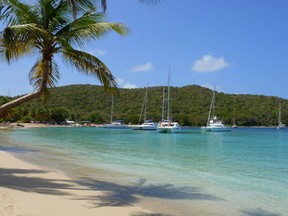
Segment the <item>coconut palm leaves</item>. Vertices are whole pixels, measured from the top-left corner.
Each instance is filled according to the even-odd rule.
[[[73,19],[71,9],[66,0],[38,0],[36,4],[31,5],[15,0],[2,0],[0,6],[0,18],[5,21],[8,25],[1,33],[0,43],[2,55],[10,62],[26,55],[37,54],[38,58],[31,70],[29,74],[30,82],[35,88],[35,92],[39,93],[45,96],[48,92],[49,87],[54,87],[59,79],[59,73],[55,59],[55,56],[60,56],[66,62],[78,69],[79,71],[97,78],[103,85],[107,89],[116,87],[116,81],[108,67],[98,58],[88,53],[74,48],[75,47],[83,48],[86,43],[92,40],[96,40],[100,38],[108,32],[113,31],[120,35],[126,35],[127,29],[122,23],[111,23],[103,21],[103,14],[97,13],[91,8],[76,19]]]

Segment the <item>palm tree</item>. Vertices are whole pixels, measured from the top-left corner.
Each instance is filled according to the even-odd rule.
[[[59,79],[59,73],[55,60],[55,56],[59,55],[68,63],[80,71],[97,78],[103,85],[106,90],[116,89],[117,85],[116,81],[108,67],[98,58],[86,52],[73,48],[73,46],[82,47],[87,41],[98,39],[106,33],[110,31],[114,31],[120,35],[124,35],[128,32],[126,26],[120,23],[115,23],[103,22],[103,13],[96,13],[95,10],[89,10],[75,20],[71,17],[71,9],[66,0],[38,0],[36,4],[31,5],[22,3],[18,0],[1,0],[0,16],[9,26],[2,31],[0,37],[0,52],[10,64],[11,60],[16,60],[20,57],[33,54],[37,54],[38,58],[31,70],[29,74],[30,82],[35,88],[34,92],[0,106],[0,114],[18,105],[40,96],[45,99],[48,93],[49,88],[54,87]]]

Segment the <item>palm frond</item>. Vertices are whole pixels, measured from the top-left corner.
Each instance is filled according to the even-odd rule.
[[[63,58],[77,69],[82,72],[88,75],[95,77],[97,77],[100,82],[101,83],[102,83],[106,91],[107,90],[116,89],[117,87],[117,82],[111,72],[108,68],[101,60],[94,56],[88,53],[70,48],[67,48],[63,50],[62,55],[63,53]]]
[[[5,49],[3,45],[3,41],[1,37],[0,38],[0,55],[1,59],[4,59],[4,55],[5,51],[4,49]],[[0,61],[1,61],[1,60],[0,59]]]
[[[5,28],[2,33],[2,45],[4,50],[5,50],[6,55],[6,59],[9,63],[10,61],[11,60],[16,59],[22,56],[23,55],[27,55],[31,54],[35,51],[37,40],[40,36],[42,38],[49,37],[49,34],[45,31],[43,29],[39,28],[34,24],[26,24],[24,25],[17,25]]]
[[[66,26],[60,31],[56,34],[56,36],[65,40],[66,41],[71,42],[78,45],[78,46],[82,47],[86,39],[88,41],[93,40],[97,40],[107,34],[107,33],[112,31],[117,33],[118,34],[123,36],[127,35],[129,31],[127,26],[121,23],[99,22],[94,20],[97,15],[93,15],[93,17],[82,17],[76,20],[70,24]]]
[[[2,11],[4,11],[0,15],[6,18],[4,19],[7,24],[7,26],[11,26],[16,25],[20,23],[31,23],[37,21],[37,14],[34,13],[32,9],[34,8],[29,5],[30,4],[26,4],[18,0],[1,0],[2,4],[4,7]]]
[[[3,37],[1,42],[2,50],[5,54],[6,59],[9,63],[11,60],[15,60],[21,57],[19,56],[33,54],[34,50],[33,46],[30,45],[34,43],[34,40],[31,38],[26,35],[28,34],[17,34],[17,32],[13,31],[11,31],[11,28],[6,28],[3,32]]]
[[[63,0],[59,1],[53,0],[48,1],[46,0],[42,0],[41,4],[37,6],[41,8],[42,13],[39,17],[39,22],[38,20],[39,26],[40,26],[44,29],[50,32],[54,32],[59,26],[61,26],[65,25],[69,20],[67,15],[68,10],[70,12],[67,2]],[[35,11],[39,11],[38,7],[37,9],[36,7]]]
[[[67,2],[71,7],[72,12],[74,20],[78,19],[77,18],[77,13],[83,13],[83,11],[91,10],[95,10],[95,5],[94,7],[93,1],[85,0],[67,0]]]
[[[71,6],[72,12],[74,19],[78,18],[77,17],[77,12],[76,5],[74,4],[76,4],[75,0],[67,0],[67,3]]]
[[[101,0],[101,5],[104,12],[106,12],[107,8],[107,1],[105,0]]]
[[[87,37],[91,37],[94,35],[96,39],[102,36],[110,31],[113,31],[120,35],[124,36],[125,35],[128,33],[128,27],[121,23],[113,23],[107,22],[103,22],[101,23],[97,23],[91,24],[88,28],[82,27],[80,27],[74,30],[80,33],[81,31],[82,33],[83,38]]]

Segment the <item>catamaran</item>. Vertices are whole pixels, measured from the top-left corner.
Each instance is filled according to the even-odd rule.
[[[162,133],[177,133],[181,131],[181,127],[179,123],[172,120],[174,119],[170,116],[170,66],[169,69],[168,83],[167,94],[167,99],[165,104],[165,87],[163,90],[163,94],[162,113],[162,119],[159,123],[157,127],[157,132]],[[164,119],[165,105],[166,104],[167,108],[167,119]]]
[[[201,127],[201,130],[204,131],[219,132],[226,131],[230,131],[231,129],[231,128],[225,125],[222,120],[218,119],[216,115],[215,114],[215,86],[214,89],[211,102],[208,118],[206,126]]]
[[[147,85],[144,98],[143,104],[140,115],[138,123],[138,125],[132,127],[133,130],[156,130],[157,128],[158,123],[151,121],[153,120],[147,119],[147,113],[148,91],[148,83]],[[142,124],[140,124],[142,117],[143,115],[144,121]]]

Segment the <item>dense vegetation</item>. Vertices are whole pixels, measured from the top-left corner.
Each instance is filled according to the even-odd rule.
[[[87,120],[96,123],[104,123],[110,121],[111,105],[111,95],[105,92],[102,87],[93,85],[72,85],[52,89],[50,97],[45,104],[38,100],[34,100],[16,108],[11,111],[8,116],[0,118],[0,121],[23,122],[36,121],[45,122],[50,121],[59,122],[66,119],[78,121],[83,121]],[[233,124],[233,118],[239,126],[268,126],[277,125],[279,104],[280,98],[260,95],[249,95],[216,93],[216,114],[228,124]],[[199,126],[205,124],[207,120],[212,94],[212,90],[194,85],[181,87],[171,87],[171,109],[175,120],[179,121],[181,125]],[[133,124],[138,123],[139,117],[143,103],[145,92],[145,88],[140,88],[136,89],[119,89],[119,95],[114,97],[114,119],[124,119],[126,123],[130,122]],[[159,121],[161,117],[162,107],[162,98],[164,86],[160,87],[150,87],[148,91],[148,103],[147,116],[155,121]],[[288,124],[288,101],[281,98],[282,104],[282,122]],[[0,96],[0,105],[15,98]]]

